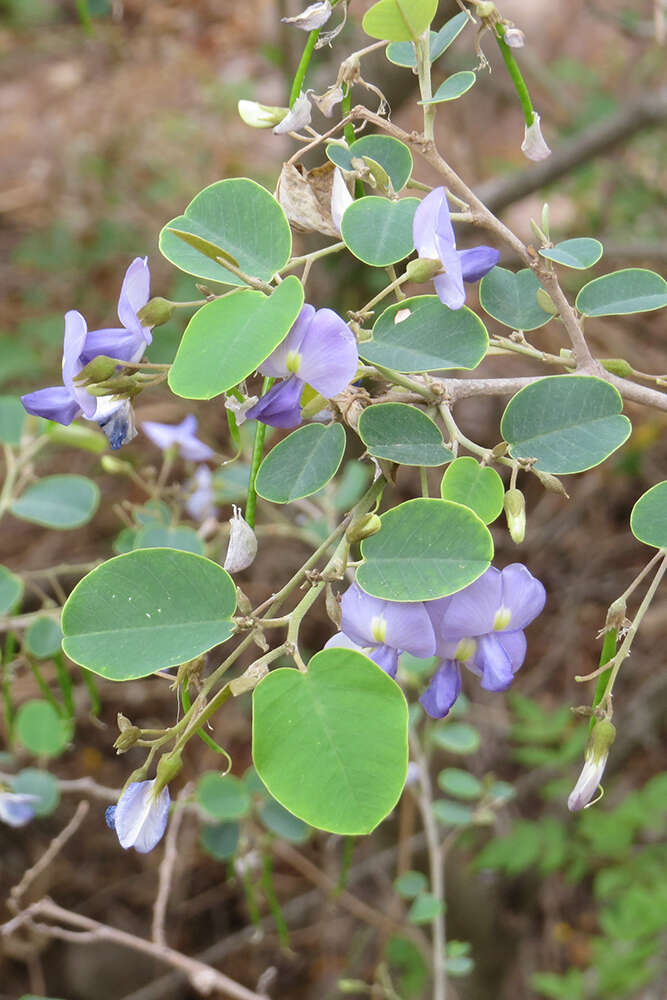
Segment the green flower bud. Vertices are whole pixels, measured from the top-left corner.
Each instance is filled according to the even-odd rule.
[[[612,359],[601,359],[602,366],[608,371],[620,377],[629,378],[633,375],[633,368],[626,360],[618,358]]]
[[[141,736],[141,730],[135,726],[131,725],[122,731],[114,743],[113,746],[116,751],[117,755],[125,753],[135,745]]]
[[[106,454],[101,457],[100,463],[103,470],[109,474],[116,475],[128,475],[132,473],[133,469],[132,465],[128,462],[111,455]]]
[[[537,477],[541,483],[548,491],[556,493],[568,499],[570,498],[560,480],[552,474],[546,473],[533,467],[532,471]]]
[[[406,268],[407,279],[416,283],[425,283],[431,280],[435,276],[443,271],[441,260],[426,258],[418,258],[409,262]]]
[[[536,299],[539,306],[546,312],[554,316],[558,315],[559,311],[550,295],[542,288],[539,288],[536,294]]]
[[[372,513],[367,513],[354,520],[347,529],[346,536],[347,541],[352,544],[370,536],[378,532],[382,526],[380,517],[376,514]]]
[[[173,752],[161,758],[157,766],[155,792],[155,796],[175,778],[182,769],[182,757],[180,752]]]
[[[515,488],[507,491],[504,497],[504,509],[511,538],[517,545],[524,541],[526,524],[525,503],[525,499],[521,491]]]
[[[142,325],[142,326],[153,327],[161,325],[167,322],[173,314],[175,306],[174,303],[162,297],[153,297],[139,311],[137,315]]]
[[[290,109],[284,107],[266,106],[254,101],[243,100],[239,100],[237,105],[239,114],[243,121],[251,127],[260,128],[267,128],[272,127],[278,124],[285,118]]]
[[[117,360],[111,358],[103,355],[99,355],[91,360],[74,378],[77,383],[84,384],[88,382],[93,383],[98,383],[106,381],[115,374],[118,364]]]

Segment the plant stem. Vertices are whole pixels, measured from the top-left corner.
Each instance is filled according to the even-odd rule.
[[[258,472],[262,459],[267,426],[258,420],[256,428],[252,454],[248,493],[245,515],[245,520],[252,529],[255,525],[257,497],[255,485]],[[273,379],[268,377],[264,379],[262,390],[262,397],[268,392],[273,383]]]
[[[616,651],[618,632],[618,628],[613,628],[605,633],[599,664],[603,666],[612,660]],[[610,670],[606,670],[599,675],[593,700],[592,707],[594,709],[601,703],[609,678]],[[590,719],[589,730],[591,732],[596,721],[594,714]]]
[[[497,24],[495,28],[495,34],[497,42],[522,106],[525,120],[528,126],[532,125],[534,117],[534,111],[529,92],[511,49],[504,40],[505,28],[503,24]]]
[[[292,107],[298,98],[301,92],[308,67],[320,32],[319,28],[310,32],[295,75],[293,81],[289,99],[289,106]]]
[[[414,42],[420,93],[423,102],[429,101],[432,97],[430,43],[430,30],[429,28]],[[428,141],[434,141],[434,125],[437,106],[425,103],[423,107],[424,133],[424,139]]]

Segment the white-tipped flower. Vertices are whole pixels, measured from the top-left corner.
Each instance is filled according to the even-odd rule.
[[[289,113],[289,109],[282,107],[266,106],[255,101],[243,100],[239,100],[237,105],[239,114],[243,121],[250,126],[256,128],[267,128],[272,127],[280,123]]]
[[[350,193],[341,171],[337,166],[334,170],[332,186],[331,207],[331,214],[334,225],[340,234],[342,218],[344,213],[354,199]]]
[[[24,826],[34,818],[35,814],[34,803],[39,802],[39,797],[31,794],[23,794],[0,790],[0,822],[16,828]]]
[[[515,488],[507,491],[504,497],[504,508],[509,532],[512,539],[517,545],[523,542],[525,536],[526,522],[525,499],[521,491]]]
[[[590,736],[586,749],[584,766],[573,790],[568,799],[568,810],[573,811],[578,811],[588,806],[598,790],[606,766],[610,748],[615,738],[616,732],[615,728],[609,720],[601,720],[595,724]]]
[[[525,37],[523,32],[519,29],[515,27],[506,27],[504,34],[504,40],[507,45],[512,48],[520,48],[524,46],[525,42]]]
[[[170,805],[170,794],[166,785],[156,796],[155,791],[155,779],[138,782],[133,782],[125,789],[116,806],[109,807],[105,813],[107,825],[116,832],[121,846],[125,849],[133,847],[140,853],[146,853],[152,850],[161,839],[166,829]]]
[[[294,104],[285,117],[273,129],[274,134],[281,134],[298,131],[302,128],[310,124],[312,108],[307,94],[301,92]]]
[[[309,6],[298,15],[291,17],[285,17],[281,19],[284,23],[291,23],[296,27],[309,32],[323,26],[330,18],[332,11],[332,6],[329,0],[322,0]]]
[[[255,558],[258,546],[256,535],[253,530],[243,517],[240,508],[233,506],[233,516],[230,520],[230,534],[227,552],[223,567],[229,573],[238,572],[247,568],[251,565]]]
[[[522,151],[527,158],[534,161],[539,161],[547,158],[551,155],[551,151],[544,139],[541,132],[540,123],[540,117],[538,113],[534,111],[533,116],[533,121],[530,126],[526,125],[524,138],[521,148]]]

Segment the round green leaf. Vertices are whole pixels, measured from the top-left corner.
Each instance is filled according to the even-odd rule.
[[[663,481],[650,489],[640,497],[633,507],[630,521],[631,531],[638,540],[644,543],[657,548],[667,548],[667,481]]]
[[[426,876],[422,872],[416,871],[406,871],[394,881],[394,888],[398,894],[404,898],[414,898],[426,890],[428,883]]]
[[[41,479],[26,490],[10,507],[11,512],[21,519],[47,527],[63,530],[79,527],[91,519],[98,507],[100,494],[97,484],[82,476],[76,475],[55,475]]]
[[[195,196],[182,215],[170,221],[162,230],[159,240],[160,251],[173,264],[181,270],[200,278],[241,286],[243,281],[217,262],[181,239],[169,230],[174,229],[191,233],[224,250],[238,262],[241,271],[248,275],[267,281],[288,262],[291,251],[291,231],[282,207],[268,191],[248,178],[231,178],[213,183]]]
[[[429,923],[438,915],[444,912],[444,903],[430,893],[421,893],[414,901],[408,913],[408,922],[415,924],[420,924]]]
[[[205,824],[200,831],[200,844],[205,852],[218,861],[226,861],[233,857],[238,847],[240,832],[239,824],[235,822],[225,822],[216,824]]]
[[[571,474],[587,470],[601,463],[626,441],[631,431],[630,421],[621,414],[623,403],[619,392],[604,380],[588,376],[564,375],[543,378],[519,391],[510,401],[502,417],[501,432],[513,458],[536,459],[535,468],[554,474]]]
[[[336,165],[347,171],[353,170],[352,158],[368,157],[377,163],[386,171],[395,192],[400,191],[406,184],[412,172],[413,160],[409,149],[405,144],[390,136],[378,135],[367,135],[353,142],[349,147],[336,143],[330,143],[326,149],[327,157]]]
[[[187,526],[178,525],[172,527],[153,523],[147,525],[135,533],[132,549],[157,548],[170,548],[194,553],[204,555],[204,545],[197,532]]]
[[[193,316],[185,331],[168,377],[169,386],[176,395],[192,399],[209,399],[232,388],[253,372],[272,352],[286,336],[300,311],[304,300],[303,286],[294,275],[286,278],[269,297],[258,291],[246,290],[208,303]]]
[[[461,803],[442,799],[433,803],[433,812],[437,820],[444,825],[455,826],[465,826],[470,824],[473,819],[473,810],[468,806]]]
[[[476,752],[481,744],[480,734],[476,728],[466,723],[449,722],[437,727],[432,732],[432,741],[441,748],[455,754],[465,755]]]
[[[3,395],[0,398],[0,442],[12,446],[20,445],[22,430],[27,415],[19,397]]]
[[[446,22],[439,32],[430,31],[430,59],[432,64],[444,52],[460,33],[468,22],[468,18],[465,12],[461,12]],[[389,45],[385,52],[387,59],[396,65],[411,68],[416,68],[416,59],[414,43],[407,41],[403,42],[394,42]]]
[[[470,90],[476,81],[476,74],[471,71],[460,71],[447,78],[438,88],[431,99],[417,102],[422,105],[435,104],[457,99]]]
[[[60,716],[56,710],[49,702],[41,700],[30,700],[19,707],[16,717],[16,733],[23,746],[36,756],[58,756],[67,745],[70,735],[70,728],[68,722]]]
[[[483,792],[482,784],[475,776],[466,771],[456,768],[446,768],[438,774],[438,785],[444,792],[458,798],[468,800],[474,800],[479,798]]]
[[[363,30],[372,37],[389,41],[408,41],[419,37],[429,26],[437,10],[438,0],[379,0],[365,14],[362,23]]]
[[[667,282],[657,273],[642,268],[628,268],[595,279],[584,286],[577,295],[575,306],[583,314],[590,316],[620,315],[655,310],[667,306]]]
[[[490,467],[482,467],[472,456],[464,456],[455,460],[446,470],[441,483],[441,494],[443,499],[463,504],[471,509],[487,524],[495,520],[503,510],[504,494],[504,486],[502,480],[496,470]]]
[[[155,671],[186,662],[227,640],[235,629],[231,619],[237,601],[234,582],[220,566],[198,555],[170,549],[144,549],[117,556],[92,571],[73,589],[62,611],[63,650],[75,662],[109,679],[121,681],[147,676]]]
[[[489,566],[493,555],[493,543],[487,527],[469,508],[450,501],[418,498],[399,505],[381,516],[382,530],[362,542],[361,551],[364,561],[357,571],[357,581],[363,590],[378,598],[403,602],[436,599],[457,592],[482,575]]]
[[[343,427],[336,423],[327,426],[314,422],[297,429],[272,449],[261,464],[256,481],[257,493],[265,499],[277,503],[287,503],[313,494],[323,487],[338,471],[345,449],[346,437]]]
[[[538,280],[532,271],[526,268],[515,273],[496,265],[482,280],[479,287],[480,303],[486,312],[501,323],[516,330],[531,331],[544,325],[553,317],[539,306],[536,296],[540,286]]]
[[[63,633],[58,623],[52,618],[46,616],[37,619],[26,631],[24,635],[24,642],[27,652],[38,659],[48,659],[60,652]]]
[[[372,339],[359,344],[359,352],[363,359],[406,373],[415,373],[457,368],[470,370],[476,367],[485,356],[488,346],[488,336],[484,323],[467,307],[452,311],[434,295],[424,295],[406,299],[389,307],[379,316],[374,325]]]
[[[314,827],[340,834],[353,835],[370,833],[394,807],[403,789],[407,772],[408,752],[407,737],[408,711],[401,689],[373,661],[353,650],[332,647],[313,656],[307,673],[285,668],[273,671],[259,683],[253,694],[253,759],[260,777],[273,796],[293,814]]]
[[[591,238],[575,238],[558,243],[554,247],[539,250],[540,255],[561,265],[576,269],[586,269],[591,267],[601,258],[603,251],[603,246],[598,240]]]
[[[198,803],[211,819],[228,821],[240,819],[247,815],[250,810],[251,804],[250,794],[243,782],[233,775],[222,776],[217,772],[211,771],[203,774],[198,781],[196,796]]]
[[[406,198],[396,201],[377,196],[367,196],[353,202],[344,213],[341,225],[341,234],[350,251],[359,259],[372,266],[385,267],[403,260],[414,250],[412,227],[414,215],[420,199]]]
[[[45,816],[51,814],[58,806],[60,799],[60,788],[57,779],[48,772],[32,768],[28,768],[21,771],[11,782],[12,792],[19,794],[26,794],[36,796],[36,800],[32,805],[36,816]]]
[[[0,614],[4,615],[12,611],[18,604],[22,596],[24,589],[24,585],[22,579],[17,576],[4,566],[0,564]]]
[[[444,446],[442,435],[438,427],[425,413],[413,406],[401,403],[378,403],[364,410],[359,421],[359,435],[372,456],[405,465],[420,466],[438,466],[452,461],[454,454]]]
[[[308,825],[288,811],[275,799],[271,798],[261,804],[258,810],[258,814],[262,823],[269,831],[282,839],[295,843],[301,844],[306,843],[310,836],[310,829]]]

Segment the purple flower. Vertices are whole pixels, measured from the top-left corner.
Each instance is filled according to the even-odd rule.
[[[122,794],[116,806],[111,806],[106,810],[105,817],[108,826],[116,832],[121,846],[125,849],[133,847],[140,853],[146,853],[152,850],[161,839],[166,829],[170,805],[170,796],[168,787],[164,787],[156,796],[155,791],[155,779],[139,782],[132,782]]]
[[[33,803],[39,801],[39,797],[31,794],[14,793],[4,790],[0,790],[0,822],[16,828],[24,826],[34,818],[35,812]]]
[[[147,258],[136,257],[130,264],[125,274],[119,298],[117,310],[122,328],[113,328],[91,331],[86,338],[82,353],[82,357],[84,365],[97,356],[102,355],[129,362],[139,361],[143,355],[146,348],[153,341],[150,329],[142,325],[137,314],[148,301],[150,293],[150,275]]]
[[[79,415],[99,424],[108,436],[112,447],[117,448],[135,436],[132,408],[127,400],[116,396],[96,397],[89,394],[84,387],[77,386],[74,380],[85,365],[82,356],[89,335],[84,317],[78,311],[72,310],[65,314],[65,331],[63,349],[62,369],[63,385],[41,389],[21,397],[23,405],[28,413],[52,420],[67,426]]]
[[[194,474],[189,484],[190,488],[194,488],[185,503],[185,508],[190,517],[198,521],[203,521],[208,517],[216,515],[216,498],[212,483],[212,473],[208,466],[202,464],[197,466]]]
[[[460,251],[455,247],[455,237],[444,187],[437,187],[422,200],[415,213],[413,224],[413,239],[419,257],[440,261],[444,271],[433,278],[436,292],[443,303],[453,310],[461,309],[465,302],[464,282],[477,282],[497,264],[499,257],[498,251],[488,246],[482,246]]]
[[[195,415],[187,415],[180,424],[173,425],[150,421],[142,422],[142,428],[151,441],[164,451],[177,446],[185,459],[198,462],[209,460],[215,456],[214,450],[197,438],[196,433],[198,423]]]
[[[514,563],[500,571],[491,566],[477,581],[450,597],[425,603],[425,607],[433,624],[437,641],[436,652],[441,662],[420,702],[433,718],[442,718],[448,713],[460,692],[460,663],[481,679],[481,686],[488,691],[504,691],[511,685],[514,674],[523,663],[526,651],[525,627],[542,611],[546,598],[545,588],[522,564]]]
[[[399,653],[405,651],[417,657],[429,657],[435,652],[436,642],[433,627],[423,603],[401,603],[386,601],[370,596],[355,583],[341,596],[341,631],[327,642],[325,648],[338,647],[355,648],[364,652],[392,677],[396,675]]]
[[[341,317],[328,308],[317,310],[311,305],[305,304],[284,340],[259,368],[261,374],[282,379],[247,412],[247,419],[257,419],[266,424],[278,427],[293,427],[301,422],[300,400],[305,384],[309,385],[325,398],[330,398],[343,390],[354,378],[358,364],[358,351],[354,336]]]

